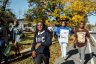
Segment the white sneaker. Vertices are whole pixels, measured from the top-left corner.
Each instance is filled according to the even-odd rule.
[[[82,60],[79,61],[82,62]]]
[[[84,64],[84,60],[82,61],[81,59],[80,62],[82,64]]]

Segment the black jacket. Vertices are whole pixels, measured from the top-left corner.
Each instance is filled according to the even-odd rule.
[[[39,35],[37,34],[34,38],[34,40],[32,44],[32,51],[34,51],[34,49],[37,53],[38,54],[42,54],[49,55],[50,53],[49,47],[51,44],[52,43],[51,38],[50,32],[46,31],[43,32],[43,33]],[[35,49],[35,44],[36,46],[37,42],[41,43],[41,46],[39,48]]]

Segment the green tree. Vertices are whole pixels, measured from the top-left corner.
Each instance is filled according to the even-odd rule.
[[[79,18],[83,17],[81,18],[85,20],[83,21],[87,21],[87,16],[93,14],[94,13],[95,15],[96,11],[96,2],[92,0],[28,0],[29,4],[29,9],[27,13],[27,15],[29,15],[29,19],[33,20],[32,21],[36,20],[37,21],[43,20],[43,21],[47,20],[50,16],[53,16],[55,18],[59,17],[63,15],[64,16],[68,16],[69,19],[70,17],[70,22],[68,22],[72,24],[73,22],[76,26],[77,25],[81,22],[77,19],[81,19]],[[76,19],[73,20],[74,16]],[[26,17],[28,18],[28,16]]]
[[[10,0],[2,0],[0,1],[2,4],[1,10],[4,11],[6,10],[7,5],[9,1]]]
[[[9,4],[9,0],[1,0],[0,3],[1,4],[0,11],[0,18],[2,18],[6,23],[7,24],[15,18],[17,18],[14,16],[16,15],[12,13],[11,9],[8,9],[7,7]]]
[[[59,8],[60,10],[61,6],[60,7],[61,3],[59,6],[59,0],[52,1],[52,0],[49,1],[45,0],[38,0],[40,1],[36,0],[28,0],[28,1],[30,5],[29,7],[30,7],[28,11],[27,16],[28,18],[28,14],[30,19],[31,18],[33,20],[37,20],[38,21],[43,20],[44,22],[47,18],[48,19],[49,16],[54,16],[55,14],[53,12],[60,14],[59,13],[59,9],[58,11],[58,12],[56,12],[56,8],[57,10]],[[25,14],[25,16],[26,16],[26,15]],[[32,17],[30,17],[30,16],[31,16]],[[30,20],[29,19],[29,21],[30,21]]]

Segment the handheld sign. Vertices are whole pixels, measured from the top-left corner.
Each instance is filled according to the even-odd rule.
[[[68,43],[69,31],[69,30],[60,29],[60,37],[59,42],[61,42]]]

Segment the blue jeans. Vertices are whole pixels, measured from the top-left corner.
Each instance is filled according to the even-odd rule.
[[[0,46],[3,47],[5,46],[5,41],[2,39],[0,39]]]

